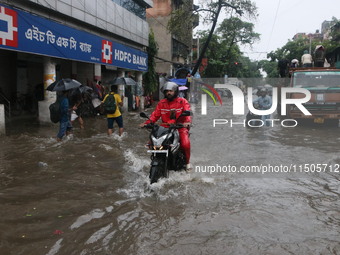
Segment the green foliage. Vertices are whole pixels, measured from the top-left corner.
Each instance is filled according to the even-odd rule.
[[[210,22],[216,19],[216,14],[219,12],[216,10],[220,9],[224,11],[226,13],[233,14],[241,16],[244,15],[250,18],[254,18],[257,17],[257,8],[255,4],[251,1],[249,0],[212,0],[207,5],[205,9],[201,9],[201,11],[208,13],[205,20],[209,22]]]
[[[148,58],[148,72],[144,73],[143,76],[144,90],[144,94],[148,95],[151,94],[156,91],[158,87],[157,74],[155,70],[155,64],[156,66],[155,60],[155,56],[156,56],[158,52],[158,48],[154,35],[153,31],[151,30],[149,34],[149,47],[147,48]]]
[[[241,44],[250,44],[259,39],[259,34],[253,32],[253,24],[241,21],[239,18],[230,18],[223,21],[216,31],[211,37],[205,56],[208,58],[209,62],[207,67],[201,77],[222,77],[226,74],[230,77],[261,77],[260,71],[257,68],[257,64],[251,62],[249,58],[243,56],[238,45]],[[209,31],[200,31],[198,34],[200,38],[200,44],[204,45],[208,39]]]
[[[253,62],[248,58],[243,56],[238,45],[251,45],[259,39],[260,35],[254,32],[254,24],[242,21],[239,17],[247,15],[251,18],[257,18],[257,8],[254,3],[248,0],[210,0],[206,5],[197,10],[197,14],[204,15],[203,23],[212,23],[212,27],[210,30],[202,31],[198,34],[200,39],[200,51],[201,55],[192,72],[195,73],[201,61],[203,56],[208,58],[209,62],[207,67],[201,77],[223,77],[226,73],[230,77],[261,77],[260,68],[266,72],[268,77],[279,77],[277,66],[279,60],[284,58],[291,60],[295,58],[300,61],[304,51],[307,50],[313,54],[314,50],[317,45],[322,44],[326,50],[326,54],[332,52],[335,48],[339,47],[340,37],[340,21],[333,17],[331,24],[331,30],[330,37],[333,39],[326,41],[311,41],[307,38],[301,37],[294,41],[290,40],[280,48],[267,54],[269,60],[262,60],[259,62]],[[168,29],[174,32],[181,29],[183,21],[191,18],[184,9],[179,9],[176,15],[173,16]],[[215,32],[215,28],[220,12],[224,12],[228,18],[222,22]],[[184,30],[189,28],[184,27]],[[176,18],[182,17],[176,20]]]
[[[268,78],[275,78],[279,77],[279,74],[277,66],[277,62],[276,61],[261,60],[258,64],[258,68],[262,68],[262,70],[266,72]]]
[[[329,40],[324,40],[321,42],[318,40],[311,40],[308,38],[301,37],[295,40],[288,40],[288,42],[280,48],[267,54],[267,58],[270,59],[269,61],[265,60],[260,63],[264,71],[267,73],[268,77],[274,78],[275,77],[279,77],[277,66],[279,60],[284,58],[290,61],[293,59],[297,59],[301,63],[301,57],[304,53],[305,49],[313,55],[315,49],[317,45],[323,45],[327,54],[330,53],[339,46],[339,41],[337,41],[337,30],[339,33],[340,27],[340,23],[333,17],[333,23],[330,36],[333,39]],[[338,31],[335,27],[339,26]]]
[[[230,45],[232,45],[238,43],[242,45],[251,45],[253,44],[260,39],[260,34],[254,32],[254,24],[252,23],[242,21],[240,18],[236,17],[232,17],[228,19],[224,19],[217,30],[217,33]]]
[[[207,38],[206,42],[200,51],[201,53],[192,71],[192,74],[195,75],[202,61],[214,32],[220,13],[224,12],[231,17],[234,15],[241,16],[244,14],[250,17],[256,17],[257,9],[254,3],[249,0],[221,0],[213,1],[207,4],[205,8],[199,9],[198,12],[202,12],[207,14],[206,16],[206,20],[212,22],[212,25]]]
[[[262,77],[261,73],[258,67],[258,63],[256,62],[251,61],[248,57],[241,56],[240,59],[241,63],[241,69],[240,76],[238,77],[249,78],[258,78]]]

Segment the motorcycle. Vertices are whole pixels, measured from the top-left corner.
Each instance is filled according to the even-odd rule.
[[[151,122],[144,127],[151,130],[150,135],[150,140],[147,152],[151,154],[151,165],[149,174],[150,184],[157,182],[161,178],[169,178],[169,170],[173,170],[178,171],[185,169],[186,161],[185,156],[180,148],[180,139],[178,129],[183,128],[183,124],[177,122],[182,116],[190,116],[190,111],[184,111],[176,120],[176,124],[172,124],[168,127],[164,127],[157,124]],[[140,112],[140,116],[144,118],[149,118],[144,112]]]
[[[260,115],[256,115],[252,113],[251,114],[250,110],[246,116],[246,126],[248,127],[253,126],[257,127],[263,125],[261,124],[262,122],[261,120],[262,116]],[[251,121],[251,123],[249,126],[249,121]]]
[[[252,126],[256,126],[256,127],[261,125],[261,121],[262,117],[261,115],[257,115],[253,113],[250,111],[249,110],[246,116],[246,126],[250,128],[249,121],[253,122],[251,124]],[[255,109],[259,109],[259,105],[257,104],[255,104],[254,107]]]

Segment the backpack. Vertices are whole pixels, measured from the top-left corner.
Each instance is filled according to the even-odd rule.
[[[58,123],[61,119],[60,103],[59,100],[55,100],[57,101],[53,103],[49,106],[50,116],[50,120],[54,123]]]
[[[107,98],[105,100],[103,104],[105,113],[108,114],[114,114],[116,111],[117,106],[115,98],[113,94],[109,94]]]

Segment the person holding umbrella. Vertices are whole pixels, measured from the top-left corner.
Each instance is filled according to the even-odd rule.
[[[73,106],[70,110],[69,105],[69,101],[68,97],[69,91],[67,90],[63,90],[62,93],[61,98],[57,99],[60,100],[60,111],[61,115],[60,122],[59,131],[57,135],[57,141],[61,141],[64,136],[66,135],[66,136],[72,133],[72,127],[73,129],[70,119],[70,115],[72,111],[76,109],[76,106]]]
[[[61,96],[60,97],[57,93],[57,99],[60,103],[60,121],[59,119],[60,124],[59,131],[57,135],[57,141],[61,141],[64,136],[69,134],[72,133],[72,125],[70,120],[71,112],[74,110],[76,110],[76,106],[73,106],[70,110],[69,98],[68,100],[69,94],[69,90],[76,89],[74,88],[78,88],[82,85],[81,84],[80,82],[73,79],[67,78],[51,83],[46,89],[47,90],[52,91],[61,92]]]
[[[84,121],[82,117],[83,98],[83,94],[80,94],[76,92],[75,93],[71,94],[69,99],[70,105],[71,105],[73,109],[71,113],[71,117],[70,118],[72,126],[73,126],[75,120],[78,119],[79,124],[81,129],[84,129]]]
[[[84,129],[84,124],[83,115],[85,114],[86,108],[86,100],[89,95],[89,93],[94,90],[90,87],[83,85],[80,86],[80,87],[70,90],[69,97],[69,102],[72,107],[74,106],[77,108],[74,110],[72,110],[71,117],[71,123],[73,127],[73,125],[75,120],[78,119],[79,124],[81,129]]]

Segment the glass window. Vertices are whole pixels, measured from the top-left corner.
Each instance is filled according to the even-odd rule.
[[[340,87],[340,71],[314,72],[310,72],[306,71],[308,72],[296,72],[294,75],[293,86],[296,87],[327,87],[329,88]]]
[[[111,0],[115,3],[121,6],[129,11],[133,13],[137,16],[143,19],[144,20],[146,20],[146,7],[141,5],[141,4],[136,1],[136,2],[132,0]]]

